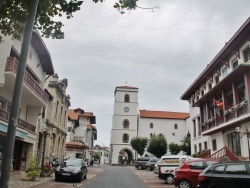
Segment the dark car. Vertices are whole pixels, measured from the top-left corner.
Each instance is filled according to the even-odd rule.
[[[186,161],[178,168],[175,171],[174,183],[176,187],[181,188],[193,188],[197,187],[198,183],[198,179],[200,172],[212,164],[221,162],[219,160],[211,159],[196,159],[194,160],[190,160]]]
[[[198,188],[213,188],[217,187],[224,188],[238,188],[249,187],[250,183],[250,162],[248,161],[244,161],[239,162],[233,162],[221,163],[212,165],[204,170],[199,176],[198,182]]]
[[[68,158],[64,160],[57,168],[55,172],[55,180],[58,181],[63,179],[68,180],[75,180],[80,182],[83,178],[86,179],[87,177],[87,173],[88,171],[83,159],[75,158]]]
[[[145,169],[148,171],[152,171],[153,170],[155,165],[159,160],[158,158],[151,158],[147,163],[146,161]]]
[[[153,158],[154,157],[141,157],[137,158],[137,160],[135,162],[135,167],[140,170],[143,169],[145,169],[146,164],[149,160]]]

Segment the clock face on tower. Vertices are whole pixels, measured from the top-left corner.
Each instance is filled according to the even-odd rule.
[[[128,112],[129,110],[128,106],[127,108],[126,106],[124,109],[125,112]]]

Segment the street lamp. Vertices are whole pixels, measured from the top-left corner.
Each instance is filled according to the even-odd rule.
[[[250,161],[250,149],[249,144],[250,146],[249,142],[250,136],[250,128],[248,128],[246,127],[245,131],[241,132],[241,127],[236,127],[236,129],[235,129],[237,133],[239,133],[240,138],[242,138],[245,134],[247,136],[248,146],[249,159]]]

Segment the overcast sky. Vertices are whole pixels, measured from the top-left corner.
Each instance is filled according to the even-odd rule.
[[[103,3],[96,4],[89,0],[85,0],[80,11],[70,20],[63,20],[65,35],[65,40],[44,39],[46,45],[51,54],[55,72],[59,74],[59,79],[67,78],[69,83],[67,91],[71,98],[71,109],[81,108],[88,112],[93,112],[96,117],[96,125],[98,133],[98,138],[95,144],[109,146],[114,102],[114,91],[117,86],[129,85],[139,88],[139,109],[166,111],[189,112],[188,102],[180,100],[180,97],[216,55],[250,15],[250,0],[211,0],[207,1],[201,0],[140,0],[138,5],[142,7],[152,7],[157,6],[161,8],[155,11],[138,9],[122,15],[112,6],[119,0],[107,0]]]

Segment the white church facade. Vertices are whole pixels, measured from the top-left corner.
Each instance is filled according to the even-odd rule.
[[[187,128],[189,124],[189,113],[177,112],[162,111],[142,110],[139,109],[138,96],[139,88],[135,87],[127,86],[117,86],[114,93],[114,99],[115,97],[113,112],[112,127],[110,141],[110,164],[113,165],[121,164],[122,156],[125,155],[127,160],[127,164],[132,164],[137,157],[137,153],[132,148],[130,145],[130,140],[135,137],[146,137],[149,139],[154,134],[161,134],[165,135],[168,143],[174,142],[180,144],[183,139],[189,131]]]

